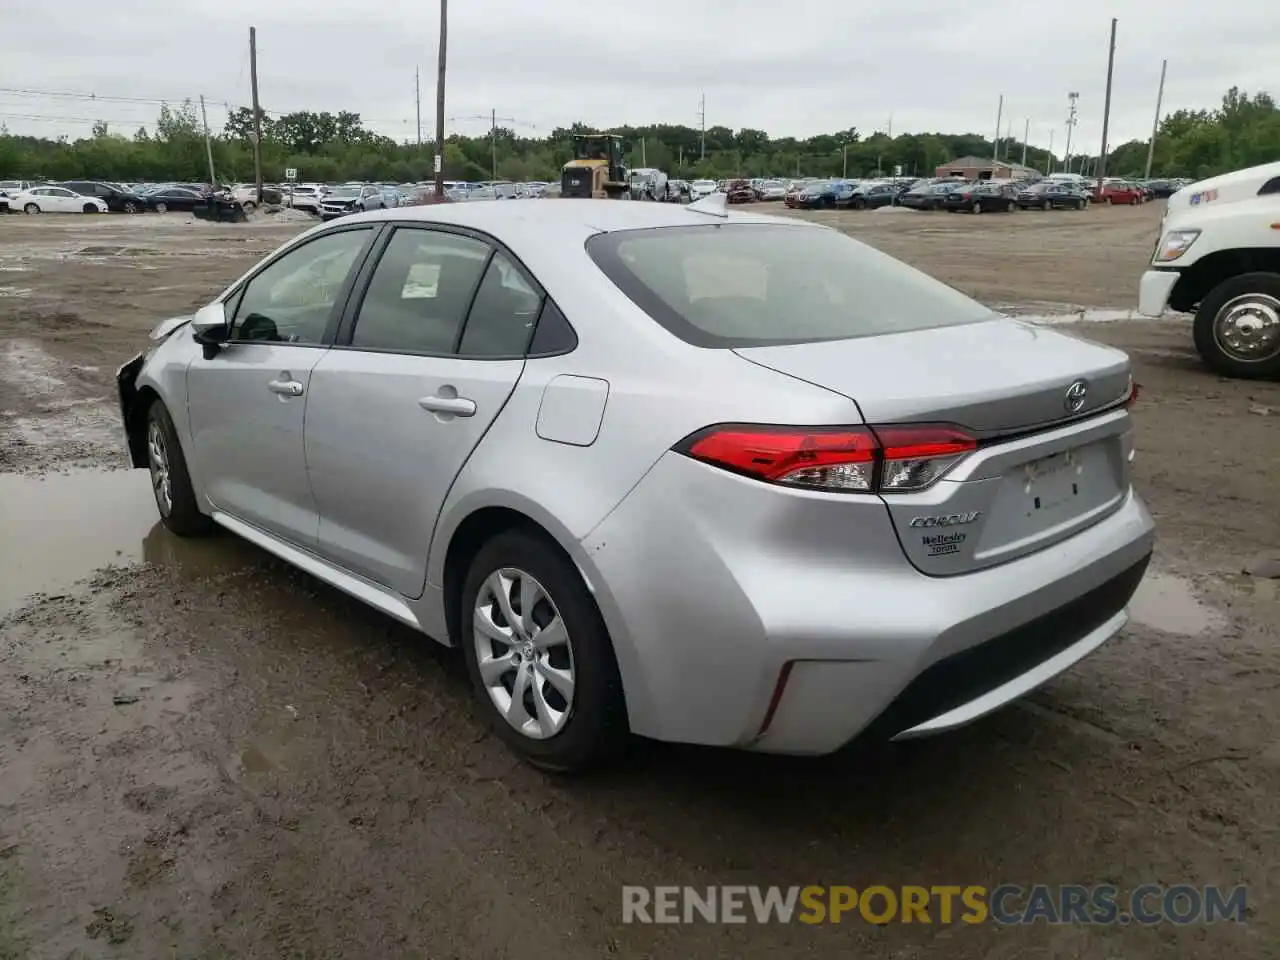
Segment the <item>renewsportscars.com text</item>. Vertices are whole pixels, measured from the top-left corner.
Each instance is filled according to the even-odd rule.
[[[993,888],[981,885],[883,886],[768,886],[658,887],[623,886],[623,923],[693,924],[793,923],[815,924],[858,922],[880,925],[893,923],[1026,925],[1041,922],[1052,925],[1075,924],[1190,924],[1245,920],[1247,891],[1245,887],[1139,885],[1126,893],[1112,885],[1036,885],[1026,888],[1008,883]]]

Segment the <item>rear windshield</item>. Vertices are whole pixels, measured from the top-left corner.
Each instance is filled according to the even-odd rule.
[[[855,338],[982,321],[996,316],[990,309],[934,279],[835,230],[805,226],[730,223],[714,225],[633,230],[599,234],[587,241],[587,253],[611,280],[659,324],[688,343],[701,347],[724,348],[776,345]]]

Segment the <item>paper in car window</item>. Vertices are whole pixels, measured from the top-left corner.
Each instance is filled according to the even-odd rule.
[[[402,299],[428,299],[437,297],[440,270],[440,264],[418,263],[410,266],[401,294]]]

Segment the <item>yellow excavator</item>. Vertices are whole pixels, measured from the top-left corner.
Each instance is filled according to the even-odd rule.
[[[595,198],[628,199],[631,193],[627,170],[623,164],[623,149],[621,136],[595,133],[574,136],[574,159],[565,164],[562,171],[561,196],[565,198]]]

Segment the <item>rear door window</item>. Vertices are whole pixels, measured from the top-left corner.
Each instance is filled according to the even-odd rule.
[[[493,250],[489,245],[473,238],[426,229],[398,228],[392,236],[373,273],[357,315],[350,345],[359,349],[434,355],[451,355],[455,352],[464,322]]]

